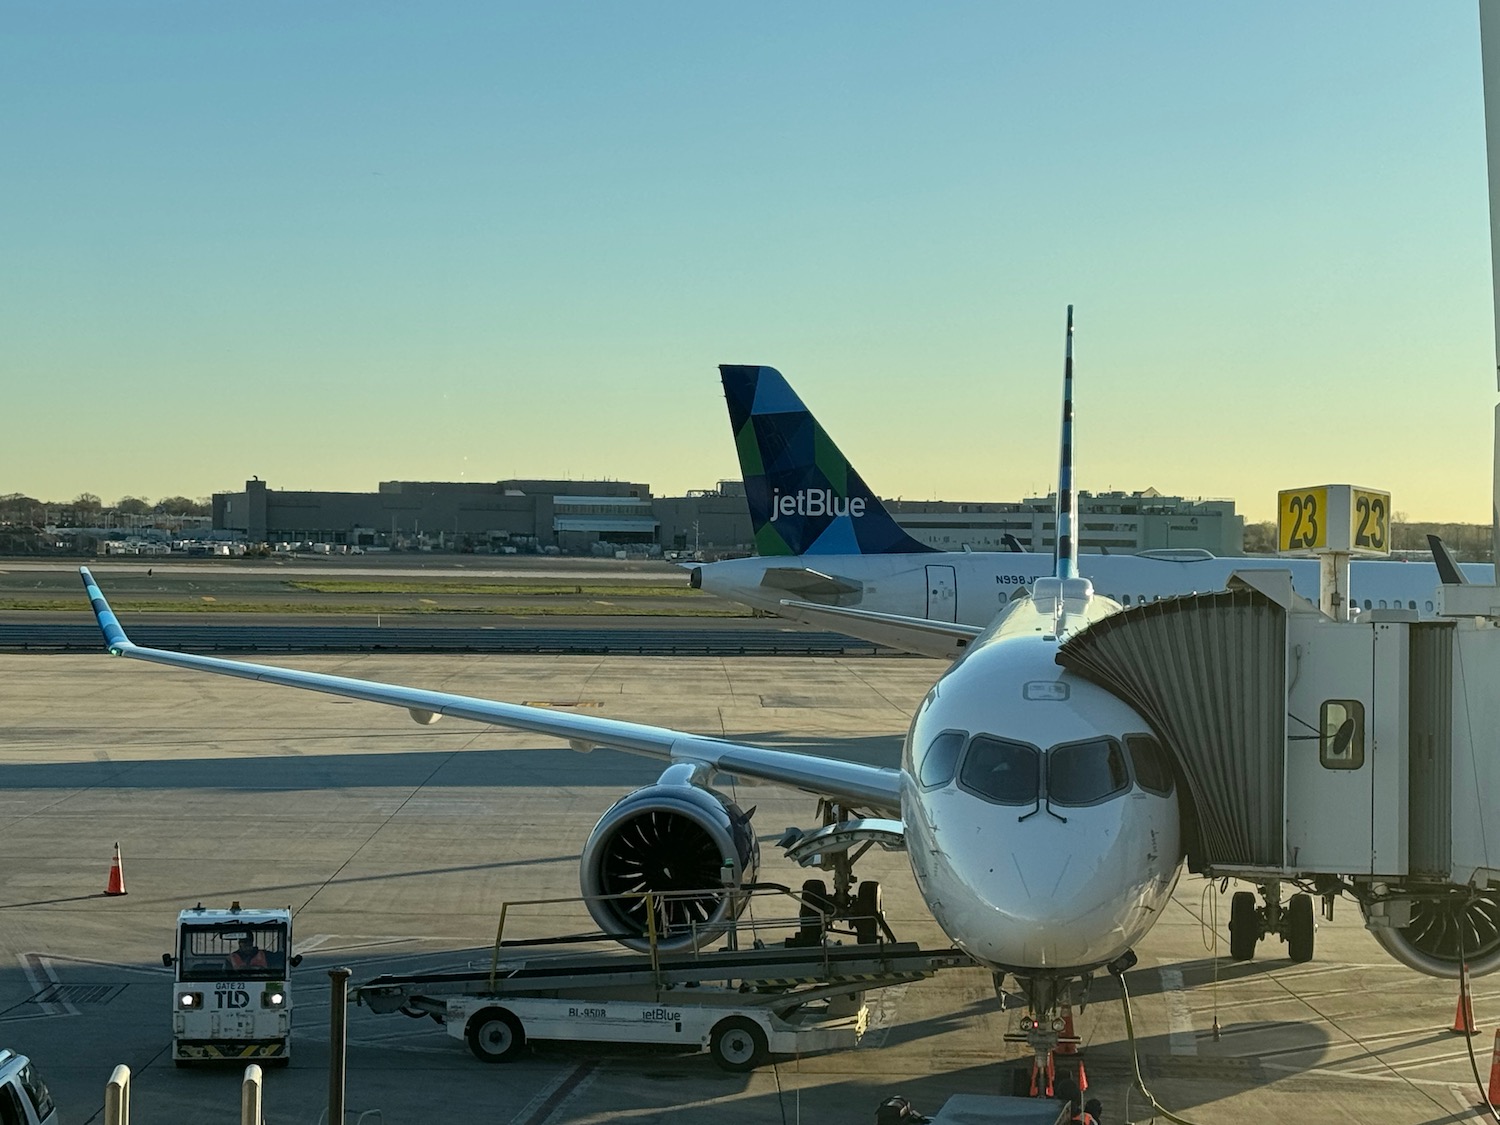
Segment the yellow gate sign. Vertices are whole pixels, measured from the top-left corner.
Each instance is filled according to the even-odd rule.
[[[1278,495],[1278,551],[1288,554],[1311,554],[1335,552],[1366,556],[1390,554],[1390,493],[1347,485],[1323,485],[1281,491]]]
[[[1328,531],[1328,486],[1280,491],[1278,495],[1278,539],[1280,552],[1308,551],[1326,548]]]

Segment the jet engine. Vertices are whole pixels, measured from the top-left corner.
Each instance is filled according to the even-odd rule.
[[[1448,897],[1409,899],[1410,919],[1406,925],[1370,925],[1371,934],[1397,960],[1415,970],[1435,977],[1457,979],[1460,963],[1466,960],[1470,976],[1478,976],[1500,969],[1500,899],[1493,890],[1476,896],[1465,892]],[[1371,912],[1365,908],[1367,921]]]
[[[581,885],[590,913],[602,930],[633,950],[649,950],[653,935],[658,949],[670,952],[700,948],[716,939],[741,912],[749,896],[743,885],[755,881],[760,846],[749,824],[751,816],[722,794],[691,783],[673,782],[674,767],[656,784],[630,793],[605,812],[592,831],[581,855]],[[653,892],[649,908],[646,892]]]

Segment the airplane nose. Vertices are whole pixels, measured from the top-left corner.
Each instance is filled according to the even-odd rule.
[[[690,572],[689,577],[689,584],[691,589],[702,589],[702,567],[693,567]]]

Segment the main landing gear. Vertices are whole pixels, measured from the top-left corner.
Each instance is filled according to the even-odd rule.
[[[1280,900],[1280,883],[1274,880],[1258,884],[1259,891],[1264,900],[1264,906],[1257,906],[1255,893],[1247,891],[1236,892],[1232,897],[1229,926],[1231,958],[1236,961],[1249,961],[1254,958],[1257,944],[1266,936],[1274,934],[1286,943],[1288,957],[1294,962],[1303,963],[1313,960],[1315,928],[1312,896],[1306,893],[1297,893],[1283,906]]]
[[[820,867],[832,875],[832,887],[822,878],[807,879],[802,886],[799,905],[799,932],[786,943],[793,946],[815,946],[823,943],[831,927],[838,922],[852,930],[858,944],[876,944],[883,939],[892,942],[896,940],[883,914],[880,884],[872,879],[855,879],[854,863],[876,844],[887,850],[903,850],[904,838],[899,822],[864,816],[826,800],[819,802],[820,828],[809,831],[792,828],[778,842],[789,858],[805,867]]]

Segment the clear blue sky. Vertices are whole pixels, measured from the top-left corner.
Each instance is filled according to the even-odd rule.
[[[528,4],[84,3],[20,1],[0,9],[0,489],[47,497],[208,494],[258,475],[276,488],[372,490],[378,480],[620,476],[671,494],[737,475],[715,365],[756,362],[780,367],[878,492],[910,498],[1003,499],[1053,486],[1064,305],[1077,304],[1079,485],[1233,497],[1250,518],[1269,518],[1277,488],[1342,479],[1388,489],[1408,517],[1489,521],[1494,353],[1477,9],[1472,2],[1120,3]]]

